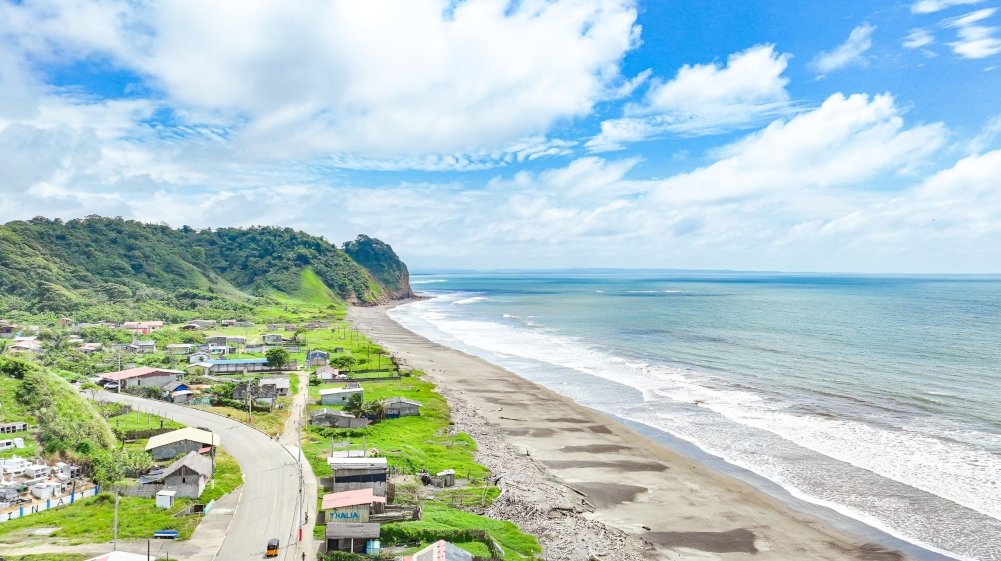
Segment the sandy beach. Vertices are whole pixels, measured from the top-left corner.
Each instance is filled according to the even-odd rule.
[[[353,325],[393,353],[403,365],[426,371],[452,406],[456,429],[470,433],[479,443],[478,460],[491,469],[504,493],[486,513],[491,516],[511,520],[540,539],[548,560],[720,559],[725,560],[748,559],[903,560],[906,555],[845,536],[810,514],[797,512],[740,480],[711,469],[684,456],[594,410],[585,407],[484,360],[435,343],[406,330],[387,316],[386,307],[352,308],[349,315]]]

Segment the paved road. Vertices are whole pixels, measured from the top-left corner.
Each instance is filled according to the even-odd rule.
[[[243,493],[226,537],[216,559],[231,561],[263,558],[267,539],[279,537],[281,548],[280,560],[299,561],[302,552],[296,540],[298,531],[299,472],[296,461],[282,445],[255,429],[234,420],[192,408],[138,398],[124,394],[101,392],[96,399],[129,404],[138,410],[170,418],[187,425],[206,428],[220,436],[222,446],[242,467],[244,478]]]

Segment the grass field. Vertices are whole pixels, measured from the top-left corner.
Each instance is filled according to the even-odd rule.
[[[177,429],[182,428],[186,426],[173,420],[148,413],[141,412],[137,410],[120,415],[108,418],[107,420],[112,429],[119,431],[143,430],[164,428]]]
[[[420,538],[440,533],[444,535],[459,530],[483,530],[503,548],[505,561],[535,560],[541,549],[534,537],[522,532],[512,523],[493,519],[456,509],[435,501],[427,501],[424,506],[422,520],[387,524],[383,528],[383,546],[409,546],[408,554],[435,541]],[[490,557],[486,545],[477,541],[459,541],[454,544],[478,556]]]

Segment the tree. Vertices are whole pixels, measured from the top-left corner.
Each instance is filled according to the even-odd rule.
[[[373,400],[364,404],[363,409],[363,413],[377,421],[382,420],[385,416],[384,402],[381,400]]]
[[[281,348],[275,348],[267,351],[266,355],[267,365],[274,369],[280,369],[288,364],[290,356],[286,350]]]
[[[365,412],[363,401],[362,394],[358,393],[359,394],[352,394],[348,399],[345,409],[348,412],[360,418]]]
[[[16,379],[23,379],[26,373],[32,369],[32,365],[21,359],[9,358],[7,359],[0,360],[0,374]]]
[[[353,366],[357,363],[356,359],[350,356],[346,355],[340,355],[331,359],[331,364],[339,370],[346,370],[350,371],[352,366]]]

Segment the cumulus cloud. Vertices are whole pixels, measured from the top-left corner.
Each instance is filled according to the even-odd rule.
[[[995,35],[998,27],[981,25],[981,22],[991,17],[997,12],[997,8],[986,8],[944,20],[941,24],[944,27],[956,29],[957,35],[957,40],[949,44],[954,53],[964,58],[973,59],[985,58],[1001,52],[1001,40]]]
[[[683,66],[672,80],[665,82],[654,79],[641,102],[627,105],[622,118],[607,120],[601,123],[601,132],[586,144],[594,151],[617,149],[629,143],[665,133],[696,135],[712,134],[743,128],[789,110],[790,101],[786,86],[789,80],[783,75],[791,55],[776,52],[773,44],[756,46],[729,56],[725,65],[714,63]]]
[[[635,8],[631,0],[579,0],[510,2],[494,0],[386,2],[270,2],[265,0],[207,5],[193,0],[146,4],[111,0],[104,2],[67,1],[57,4],[3,4],[0,31],[13,39],[7,44],[42,60],[105,58],[134,72],[162,92],[180,117],[238,124],[233,140],[241,151],[252,151],[257,158],[302,158],[334,153],[379,161],[478,151],[495,151],[548,132],[555,123],[588,115],[595,103],[622,94],[638,84],[619,76],[619,62],[639,42]]]
[[[978,4],[984,0],[920,0],[911,4],[911,11],[914,13],[925,14],[932,13],[956,6]]]
[[[846,41],[831,51],[822,52],[811,62],[811,66],[822,75],[850,66],[864,66],[868,64],[865,54],[872,46],[872,36],[876,26],[865,23],[854,28]]]
[[[905,128],[899,109],[890,95],[867,96],[834,94],[818,108],[785,121],[776,121],[764,129],[718,151],[719,159],[711,165],[665,180],[658,189],[658,197],[669,201],[717,200],[746,197],[758,193],[836,187],[858,184],[886,172],[903,171],[941,146],[945,140],[943,126],[936,124]]]

